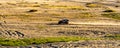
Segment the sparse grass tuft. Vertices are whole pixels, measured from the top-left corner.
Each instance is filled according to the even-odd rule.
[[[20,40],[10,39],[6,39],[0,38],[0,45],[7,46],[17,46],[24,45],[28,45],[26,43]]]
[[[120,40],[120,34],[116,34],[114,35],[106,35],[105,38],[111,39],[115,39]]]
[[[91,3],[87,3],[86,6],[91,8],[95,8],[102,7],[102,5],[100,4]]]
[[[111,18],[120,20],[120,13],[110,13],[106,14],[102,14],[103,16]]]
[[[31,6],[35,7],[40,7],[40,5],[38,4],[35,4]]]

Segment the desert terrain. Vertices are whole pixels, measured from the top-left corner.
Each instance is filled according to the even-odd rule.
[[[0,48],[119,48],[120,46],[120,1],[118,0],[18,0],[0,0]],[[40,38],[47,38],[57,40],[57,38],[61,38],[63,37],[69,37],[65,39],[67,39],[71,37],[73,38],[73,39],[62,41],[61,40],[65,40],[63,39],[59,40],[61,41],[55,41],[42,43],[36,43],[34,39],[31,41],[33,43],[28,44],[24,44],[27,43],[24,41],[24,39],[28,38],[27,39],[35,38],[35,39]],[[62,19],[69,19],[69,24],[62,25],[58,25],[58,21]],[[19,44],[22,42],[16,41],[17,40],[21,40],[20,41],[23,39],[23,43],[23,44]],[[11,43],[10,41],[12,40],[16,40]],[[15,42],[19,42],[15,44]],[[37,41],[39,42],[39,40]],[[44,41],[43,39],[42,41]],[[47,41],[49,41],[48,39]],[[77,37],[79,38],[76,38]],[[74,40],[75,39],[77,40]]]

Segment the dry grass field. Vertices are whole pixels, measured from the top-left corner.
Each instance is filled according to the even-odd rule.
[[[103,1],[97,0],[99,1],[91,0],[92,1],[84,0],[85,1],[79,0],[39,0],[34,0],[36,1],[30,0],[31,1],[25,0],[16,1],[18,0],[11,1],[9,0],[3,1],[5,0],[0,0],[0,48],[119,48],[120,46],[120,2],[116,1],[117,0],[109,1]],[[57,24],[60,19],[69,19],[69,24],[65,25],[59,25]],[[30,41],[31,43],[26,42],[26,41]],[[43,40],[44,38],[46,40]],[[43,39],[41,39],[42,37]],[[36,39],[33,39],[34,38]],[[18,43],[15,43],[16,42]],[[24,46],[25,45],[27,46]]]

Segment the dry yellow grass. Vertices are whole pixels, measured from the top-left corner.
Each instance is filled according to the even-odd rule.
[[[113,20],[113,19],[101,16],[102,10],[102,9],[106,9],[104,7],[100,7],[103,5],[95,4],[91,4],[87,5],[87,6],[92,7],[94,8],[89,8],[84,4],[80,3],[68,2],[58,2],[54,3],[56,2],[52,3],[13,3],[1,4],[0,16],[3,19],[0,20],[3,20],[7,22],[6,24],[2,22],[3,26],[7,26],[7,29],[12,30],[18,30],[23,33],[28,37],[35,37],[46,36],[44,37],[53,36],[51,37],[56,36],[75,36],[73,35],[78,36],[80,36],[82,34],[87,34],[89,33],[86,33],[88,31],[90,34],[89,35],[92,37],[96,36],[97,35],[93,33],[95,31],[101,31],[100,34],[103,31],[107,32],[108,31],[115,31],[113,30],[108,30],[112,28],[119,30],[118,29],[120,28],[116,28],[116,26],[109,27],[109,25],[107,25],[103,27],[96,27],[102,25],[98,23],[101,23],[106,22],[117,23],[119,23],[115,21],[117,20]],[[57,24],[60,19],[63,19],[66,18],[70,20],[70,24],[68,25],[57,25]],[[32,12],[27,12],[27,11],[31,10],[34,9],[38,11]],[[63,34],[59,33],[59,32],[63,31]],[[87,22],[90,22],[94,24],[90,24]],[[91,26],[95,24],[97,26]],[[85,32],[85,33],[81,33],[82,31]],[[6,16],[5,18],[1,16]],[[75,24],[72,24],[73,21]],[[93,32],[90,31],[91,29]],[[98,22],[97,23],[97,24],[94,23]],[[78,23],[79,23],[81,24],[76,24]],[[111,20],[113,21],[108,21]],[[44,25],[39,25],[42,24]],[[34,35],[36,36],[31,36]],[[104,29],[101,29],[102,28]]]

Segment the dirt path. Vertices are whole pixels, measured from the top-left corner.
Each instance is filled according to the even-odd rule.
[[[111,22],[72,22],[69,24],[81,24],[85,25],[83,24],[90,25],[120,25],[120,23],[119,22],[115,23]]]

